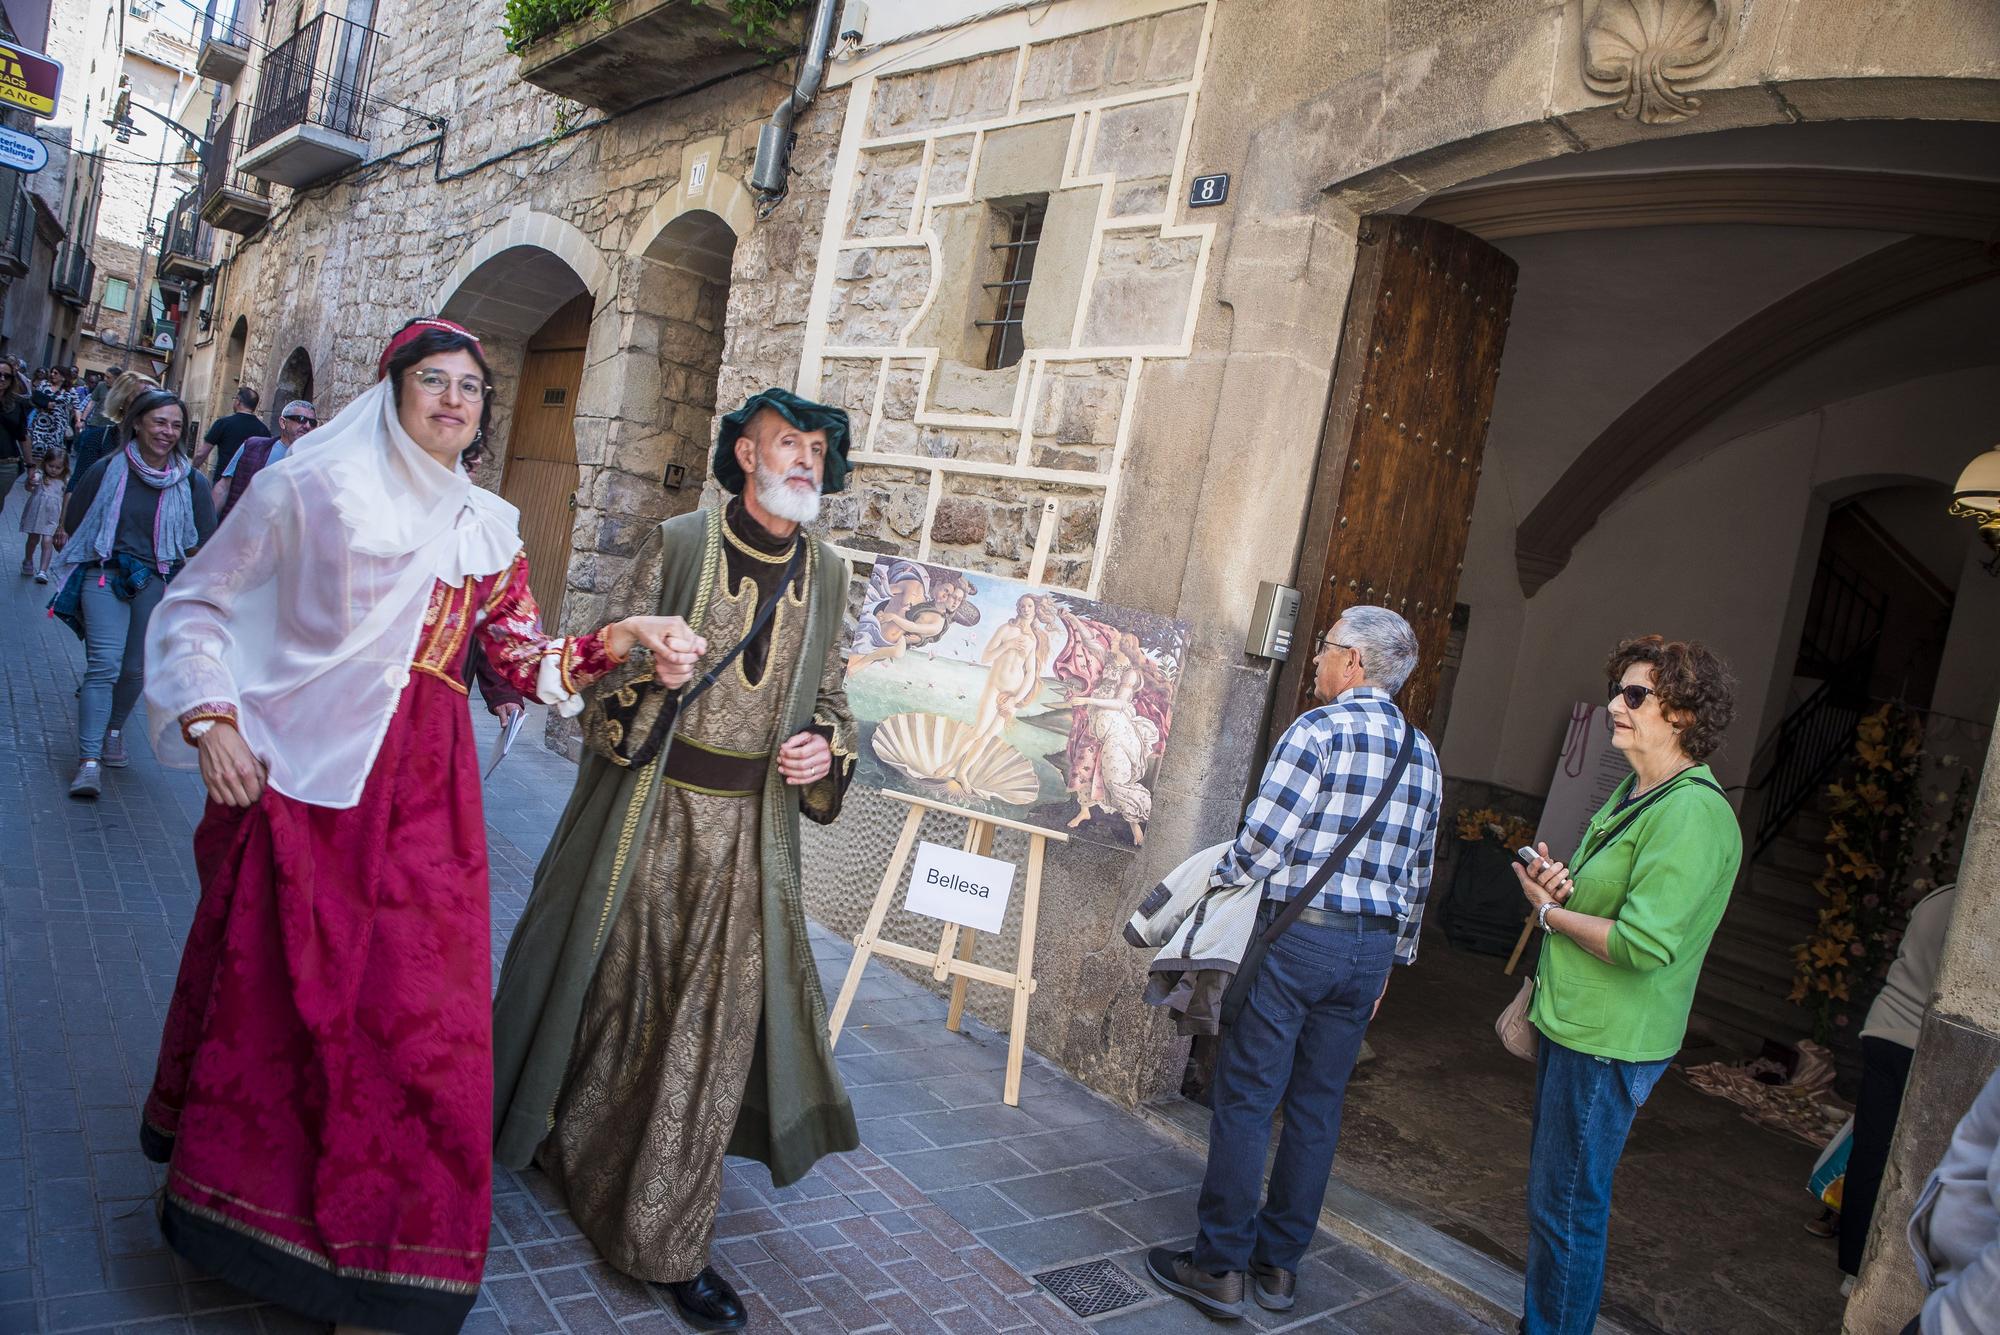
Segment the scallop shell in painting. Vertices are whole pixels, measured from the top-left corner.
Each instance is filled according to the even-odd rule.
[[[975,798],[1019,806],[1036,801],[1041,785],[1029,760],[999,737],[982,740],[968,755],[958,755],[970,730],[965,723],[935,714],[911,712],[894,715],[880,723],[873,734],[872,749],[879,760],[917,783],[942,788],[946,796]]]

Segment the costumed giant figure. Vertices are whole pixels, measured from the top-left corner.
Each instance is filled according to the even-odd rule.
[[[740,1327],[743,1305],[707,1262],[727,1153],[763,1161],[780,1187],[801,1178],[821,1156],[858,1147],[856,1123],[829,1049],[823,992],[809,949],[800,893],[799,813],[824,824],[837,816],[852,770],[855,734],[843,687],[842,624],[849,572],[842,557],[800,528],[847,479],[849,430],[845,412],[772,388],[723,419],[711,470],[731,501],[660,523],[641,549],[613,604],[686,619],[701,655],[690,684],[669,690],[635,660],[586,691],[583,759],[573,796],[538,870],[533,892],[507,952],[495,1004],[496,1160],[515,1169],[537,1161],[564,1194],[577,1225],[614,1268],[667,1287],[682,1312],[705,1329]]]

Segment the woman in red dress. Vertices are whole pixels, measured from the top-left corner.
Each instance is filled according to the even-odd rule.
[[[168,1242],[192,1264],[256,1295],[323,1321],[420,1335],[456,1331],[475,1298],[486,1254],[491,1194],[491,975],[487,861],[478,762],[464,681],[466,647],[476,638],[495,672],[520,690],[569,714],[582,703],[575,693],[643,644],[665,685],[683,684],[703,646],[678,618],[632,617],[585,636],[553,639],[541,629],[511,504],[472,485],[457,461],[489,424],[492,383],[478,340],[445,320],[414,320],[383,351],[377,385],[257,477],[231,523],[191,560],[154,615],[149,636],[147,697],[156,753],[198,763],[211,797],[194,839],[202,895],[186,945],[141,1133],[148,1156],[169,1166],[161,1223]]]

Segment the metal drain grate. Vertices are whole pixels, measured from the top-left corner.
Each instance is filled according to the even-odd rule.
[[[1034,1279],[1080,1317],[1088,1318],[1142,1301],[1147,1295],[1122,1268],[1110,1261],[1100,1260],[1067,1267],[1035,1275]]]

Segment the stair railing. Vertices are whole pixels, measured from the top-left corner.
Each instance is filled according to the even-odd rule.
[[[1823,781],[1852,745],[1855,729],[1869,705],[1867,692],[1880,631],[1864,640],[1805,700],[1789,712],[1753,763],[1752,772],[1763,776],[1746,787],[1764,794],[1747,866],[1765,851],[1792,818],[1814,795]]]

